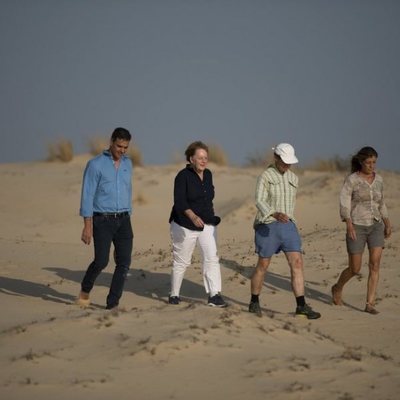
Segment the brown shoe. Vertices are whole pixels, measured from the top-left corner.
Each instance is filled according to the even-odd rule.
[[[379,311],[377,310],[371,305],[367,303],[364,311],[373,315],[375,315],[379,314]]]
[[[90,304],[89,294],[81,291],[79,294],[78,298],[76,300],[75,304],[79,305],[79,306],[84,308],[89,306]]]
[[[341,306],[343,305],[342,298],[342,291],[338,289],[337,284],[336,284],[331,287],[332,296],[332,300],[334,305],[338,305]]]

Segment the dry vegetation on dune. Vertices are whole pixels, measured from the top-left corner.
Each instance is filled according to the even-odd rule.
[[[208,156],[209,162],[219,166],[229,166],[229,157],[225,151],[220,145],[216,144],[207,144],[208,148]],[[185,161],[185,149],[180,151],[176,151],[172,154],[171,159],[173,164],[179,164]]]
[[[209,161],[216,164],[220,166],[227,166],[229,163],[228,157],[226,153],[221,146],[220,146],[216,144],[210,144],[212,145],[208,145],[209,149]]]
[[[65,139],[61,139],[57,142],[49,144],[48,149],[48,154],[47,161],[57,161],[68,162],[73,159],[73,146],[71,141]]]
[[[350,157],[342,157],[335,155],[334,157],[326,159],[316,159],[312,164],[302,167],[295,165],[294,170],[301,173],[303,170],[307,170],[323,172],[338,172],[349,171],[350,167]],[[73,146],[71,140],[61,139],[57,142],[51,143],[48,147],[48,154],[47,161],[55,161],[68,162],[72,160],[74,156]],[[263,151],[256,151],[247,156],[244,167],[259,167],[266,166],[273,162],[273,154],[272,150],[267,150]],[[223,148],[217,144],[209,144],[209,161],[219,166],[229,166],[229,157]],[[109,147],[109,139],[102,137],[92,137],[88,143],[89,151],[91,155],[96,156]],[[141,150],[135,144],[131,143],[128,149],[127,156],[131,159],[134,166],[144,166],[143,159]],[[180,163],[182,158],[177,151],[173,156],[173,163]]]
[[[350,156],[345,158],[335,155],[334,157],[327,159],[316,159],[312,164],[307,167],[307,169],[315,171],[326,172],[337,172],[350,171],[351,160]]]
[[[304,167],[297,165],[293,166],[297,169],[317,171],[322,172],[341,172],[350,170],[350,165],[351,161],[350,157],[341,157],[336,155],[332,157],[327,159],[322,159],[318,158],[312,163]],[[264,151],[257,151],[252,153],[246,157],[245,167],[254,167],[265,166],[273,162],[273,150],[266,150]]]
[[[72,142],[69,140],[64,139],[60,139],[59,141],[52,143],[48,147],[48,152],[47,161],[56,161],[69,162],[74,158],[74,154]],[[103,151],[109,147],[109,139],[101,137],[95,137],[90,139],[88,144],[89,148],[89,152],[94,156],[99,154]],[[143,159],[142,154],[139,148],[135,145],[131,143],[129,147],[127,152],[127,156],[131,159],[134,166],[143,166]]]
[[[273,159],[273,154],[272,150],[268,150],[260,151],[259,150],[252,153],[246,157],[246,161],[245,166],[248,167],[257,167],[265,165],[268,165]]]
[[[400,388],[400,346],[398,309],[400,305],[399,268],[400,231],[396,228],[400,215],[400,173],[383,171],[386,188],[386,199],[393,226],[393,233],[385,247],[376,301],[381,314],[374,316],[363,312],[368,278],[368,259],[366,250],[361,271],[344,289],[344,306],[332,306],[331,287],[347,264],[345,228],[338,215],[338,197],[345,173],[297,170],[301,176],[296,211],[304,249],[305,291],[307,300],[323,317],[314,321],[295,318],[295,300],[292,292],[290,272],[284,253],[274,256],[264,282],[260,299],[263,314],[261,318],[247,312],[251,289],[251,278],[258,258],[254,251],[255,182],[262,168],[213,167],[216,190],[215,207],[222,220],[218,228],[218,254],[220,258],[223,295],[230,306],[225,309],[208,308],[202,275],[202,253],[196,248],[191,266],[186,271],[181,293],[181,305],[168,305],[172,261],[172,250],[168,220],[173,199],[173,184],[177,165],[138,167],[134,175],[133,224],[135,235],[132,261],[119,310],[109,311],[104,308],[115,265],[111,252],[109,265],[100,275],[91,294],[91,306],[82,309],[75,304],[82,278],[93,254],[93,247],[84,245],[80,240],[82,221],[77,214],[85,156],[78,162],[51,164],[41,163],[0,165],[0,185],[13,188],[2,193],[0,204],[3,228],[0,238],[0,302],[1,306],[0,339],[1,398],[8,399],[74,400],[120,398],[184,400],[220,399],[328,400],[397,399]]]
[[[92,155],[97,155],[109,147],[109,139],[101,137],[95,137],[89,140],[89,150]],[[142,154],[139,148],[135,144],[131,143],[129,146],[127,153],[127,156],[131,159],[134,166],[143,166],[143,159]]]

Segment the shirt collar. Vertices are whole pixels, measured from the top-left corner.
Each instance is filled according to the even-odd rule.
[[[114,161],[112,158],[111,152],[108,150],[104,150],[102,154],[110,158]],[[127,158],[128,158],[125,153],[123,156],[122,154],[121,161],[126,159]]]
[[[195,173],[195,172],[194,168],[192,164],[188,163],[187,165],[186,163],[186,169],[187,169]]]

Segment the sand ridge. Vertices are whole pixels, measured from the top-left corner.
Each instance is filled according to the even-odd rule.
[[[300,184],[296,215],[303,239],[307,298],[313,307],[322,313],[322,319],[312,322],[294,318],[294,300],[290,286],[289,272],[283,254],[274,258],[266,278],[261,299],[264,316],[259,318],[248,313],[249,281],[255,261],[252,226],[255,210],[253,202],[255,181],[261,169],[211,166],[216,190],[215,209],[224,218],[218,230],[219,251],[223,281],[223,294],[231,306],[223,311],[205,306],[206,296],[202,283],[200,257],[197,251],[183,283],[181,306],[167,305],[171,261],[171,249],[168,225],[174,176],[183,165],[149,166],[134,169],[134,257],[119,312],[110,312],[103,308],[112,272],[111,263],[99,278],[93,292],[91,308],[81,309],[74,304],[80,281],[94,251],[80,242],[82,223],[78,213],[82,172],[88,157],[82,155],[68,164],[48,163],[0,164],[0,182],[3,188],[0,204],[1,229],[0,234],[0,306],[1,310],[0,337],[1,397],[7,399],[88,399],[107,399],[111,396],[126,399],[272,398],[277,399],[397,399],[400,387],[399,256],[400,236],[397,225],[400,217],[400,174],[383,171],[386,198],[394,231],[391,239],[387,241],[382,261],[377,306],[381,313],[375,317],[362,312],[365,300],[367,271],[366,258],[360,274],[345,287],[343,307],[331,306],[330,288],[347,262],[344,238],[344,226],[338,218],[338,195],[344,176],[338,173],[299,171]]]

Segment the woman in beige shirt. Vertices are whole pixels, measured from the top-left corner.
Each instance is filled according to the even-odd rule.
[[[346,238],[349,266],[341,274],[338,281],[332,288],[332,296],[334,305],[343,305],[342,298],[342,291],[344,286],[351,278],[359,273],[362,263],[362,256],[367,243],[369,251],[369,273],[367,287],[367,295],[365,311],[371,314],[379,314],[375,307],[375,298],[379,275],[380,262],[384,245],[384,239],[391,235],[391,227],[383,194],[383,178],[375,172],[375,168],[378,155],[375,149],[371,147],[363,147],[351,160],[351,174],[346,178],[340,194],[340,216],[347,226]]]

